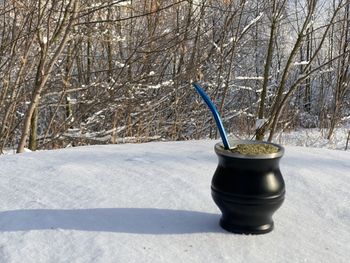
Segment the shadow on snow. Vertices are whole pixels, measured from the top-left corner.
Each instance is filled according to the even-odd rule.
[[[143,234],[185,234],[198,233],[223,232],[218,224],[219,215],[202,212],[179,210],[144,208],[96,208],[94,209],[73,209],[69,210],[47,209],[38,209],[16,210],[0,212],[0,231],[2,232],[63,229],[68,230],[91,231],[114,232],[120,233]]]

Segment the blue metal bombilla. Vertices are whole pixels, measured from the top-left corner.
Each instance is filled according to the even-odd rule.
[[[193,82],[192,84],[195,88],[196,90],[205,102],[209,108],[212,113],[214,118],[221,137],[224,147],[227,150],[231,148],[229,143],[227,135],[222,122],[221,118],[217,109],[206,93],[204,91],[197,83]]]

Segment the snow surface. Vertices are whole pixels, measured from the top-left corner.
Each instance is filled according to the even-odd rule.
[[[210,182],[218,161],[213,150],[215,141],[189,141],[185,142],[165,142],[81,147],[59,150],[0,156],[0,262],[196,262],[349,262],[350,250],[350,152],[298,147],[286,147],[286,152],[281,161],[281,170],[285,178],[287,192],[285,202],[274,216],[275,228],[273,232],[259,236],[231,234],[221,229],[218,224],[220,213],[210,196]]]
[[[296,131],[286,132],[281,133],[276,136],[275,140],[280,144],[285,145],[302,146],[307,147],[324,148],[341,150],[345,149],[347,139],[350,128],[343,127],[335,129],[333,136],[330,140],[326,139],[328,134],[328,129],[321,130],[316,128],[308,129],[301,129]]]

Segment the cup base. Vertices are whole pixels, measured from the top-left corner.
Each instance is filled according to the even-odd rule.
[[[274,228],[274,224],[273,222],[271,223],[258,226],[246,226],[233,224],[232,222],[225,221],[222,217],[220,220],[220,226],[225,230],[232,233],[241,234],[252,234],[256,235],[259,234],[263,234],[271,232]]]

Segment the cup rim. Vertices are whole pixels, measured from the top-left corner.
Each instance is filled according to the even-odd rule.
[[[278,148],[279,149],[277,153],[264,154],[252,155],[246,155],[234,152],[224,149],[223,144],[222,142],[216,143],[214,147],[216,154],[225,156],[230,157],[245,159],[272,159],[282,157],[284,153],[284,147],[278,144],[265,141],[247,140],[230,140],[230,144],[232,148],[236,145],[241,144],[262,144],[260,143],[272,145]]]

